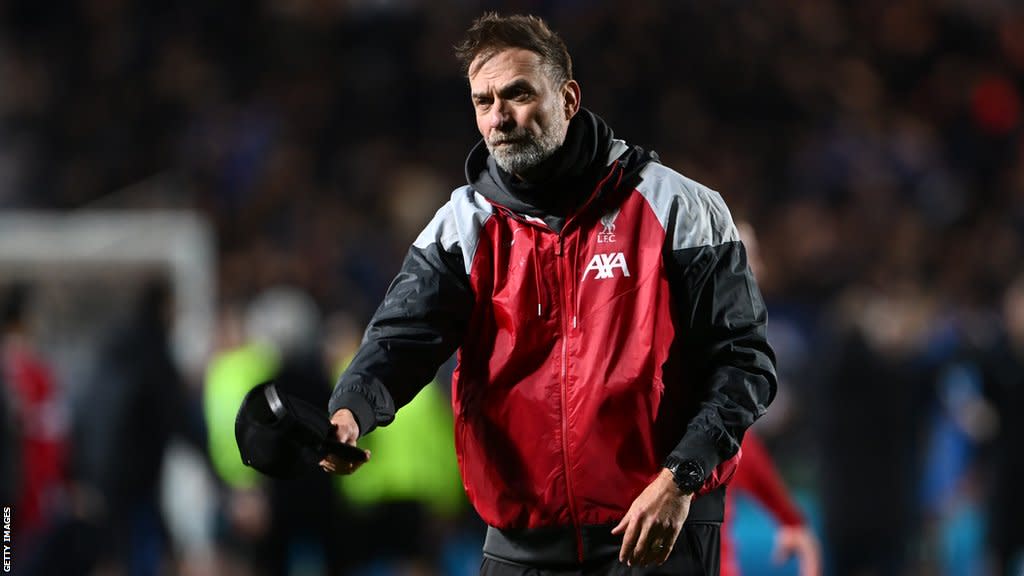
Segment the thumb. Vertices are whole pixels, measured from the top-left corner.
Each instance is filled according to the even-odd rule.
[[[628,525],[627,518],[624,516],[616,526],[611,530],[611,534],[616,535],[623,533],[627,525]]]
[[[785,539],[777,538],[773,548],[772,559],[775,564],[782,564],[786,562],[792,554],[791,548]]]

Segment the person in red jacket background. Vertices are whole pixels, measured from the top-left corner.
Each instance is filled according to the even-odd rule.
[[[16,499],[13,506],[19,530],[27,543],[22,552],[24,558],[30,558],[33,545],[51,528],[58,513],[63,513],[62,503],[66,500],[68,443],[67,436],[67,419],[59,389],[49,366],[36,350],[30,322],[32,287],[27,284],[16,284],[7,288],[0,297],[0,350],[2,354],[0,365],[4,373],[2,380],[8,387],[16,433],[18,459],[15,470]]]
[[[764,444],[752,430],[748,430],[742,443],[743,458],[731,482],[726,502],[726,519],[723,526],[721,556],[721,576],[741,576],[736,548],[728,529],[735,519],[733,501],[738,493],[750,496],[768,511],[779,525],[775,540],[774,558],[777,563],[796,556],[800,576],[821,576],[821,550],[817,539],[807,524],[806,520],[792,499]]]
[[[723,526],[721,556],[722,554],[721,576],[741,576],[736,548],[728,528],[734,519],[733,502],[738,492],[750,496],[769,512],[779,524],[773,557],[780,562],[792,556],[797,558],[801,576],[821,576],[821,554],[820,543],[809,527],[804,517],[793,501],[766,447],[754,431],[749,428],[741,444],[743,457],[731,482],[726,502],[725,522]],[[755,277],[759,277],[763,266],[758,238],[753,227],[749,222],[741,220],[736,223],[740,237],[747,249],[748,262]]]

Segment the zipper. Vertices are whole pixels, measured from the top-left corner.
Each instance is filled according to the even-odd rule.
[[[568,438],[568,421],[567,398],[568,376],[568,341],[570,334],[569,324],[567,316],[569,310],[565,302],[565,274],[562,256],[564,255],[564,237],[559,233],[555,253],[558,258],[557,268],[558,272],[560,294],[562,295],[561,317],[562,325],[561,368],[561,408],[562,446],[568,503],[570,515],[575,532],[577,551],[577,560],[583,564],[583,551],[582,532],[576,507],[573,485],[571,477]],[[576,271],[570,271],[573,275]]]
[[[578,214],[584,213],[590,206],[606,183],[617,173],[616,187],[621,181],[624,171],[620,162],[616,160],[607,174],[598,182],[590,196],[576,212],[567,219],[557,237],[555,252],[557,259],[557,275],[562,303],[560,316],[562,327],[561,364],[561,417],[563,462],[566,484],[569,511],[575,534],[578,561],[581,565],[584,560],[582,529],[576,507],[576,502],[570,470],[570,463],[568,445],[568,415],[567,411],[568,377],[568,339],[577,326],[577,310],[573,306],[574,293],[566,297],[566,274],[574,283],[576,271],[575,267],[566,272],[567,265],[562,258],[565,254],[564,243],[564,231],[569,229]],[[492,203],[511,217],[526,224],[539,227],[538,225],[507,208],[496,203]],[[538,315],[542,314],[539,302],[538,304]],[[569,313],[573,314],[570,328]],[[578,255],[578,244],[576,248]]]

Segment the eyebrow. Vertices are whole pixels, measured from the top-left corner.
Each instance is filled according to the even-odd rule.
[[[532,84],[525,79],[520,78],[502,87],[497,91],[499,97],[508,98],[517,92],[523,91],[533,93],[537,92]],[[488,98],[492,94],[489,92],[475,92],[470,95],[474,100]]]

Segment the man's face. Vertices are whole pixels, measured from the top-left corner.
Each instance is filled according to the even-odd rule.
[[[578,109],[579,91],[575,81],[570,81],[561,86],[555,84],[538,54],[524,49],[512,48],[498,52],[481,65],[479,57],[471,63],[469,79],[478,128],[491,154],[499,166],[508,172],[520,175],[534,167],[555,152],[564,141],[570,119]]]

